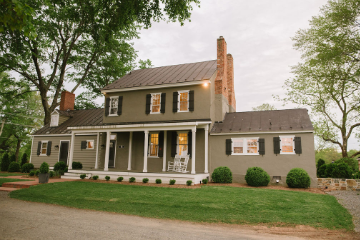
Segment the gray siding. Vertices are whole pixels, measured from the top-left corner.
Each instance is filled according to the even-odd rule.
[[[94,169],[95,167],[96,154],[97,142],[97,136],[95,135],[82,135],[78,136],[75,136],[74,150],[73,155],[73,162],[81,162],[83,166],[83,169]],[[94,140],[94,149],[81,149],[81,141],[85,141],[87,140]]]

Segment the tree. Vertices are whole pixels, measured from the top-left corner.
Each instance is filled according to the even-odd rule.
[[[267,103],[265,103],[259,106],[255,107],[252,108],[253,111],[261,111],[272,110],[276,110],[276,108],[274,106]]]
[[[17,72],[29,85],[33,85],[38,89],[43,107],[44,115],[44,124],[50,123],[50,114],[59,104],[59,96],[66,82],[76,82],[75,86],[70,92],[74,92],[80,85],[91,90],[98,91],[108,83],[120,77],[134,68],[134,61],[136,57],[136,52],[128,41],[138,36],[136,31],[142,27],[147,28],[151,27],[151,22],[163,20],[167,17],[168,21],[178,21],[182,24],[190,17],[193,3],[199,6],[199,0],[140,0],[136,1],[130,0],[111,0],[107,1],[91,0],[85,2],[81,0],[58,1],[54,0],[30,0],[26,3],[36,12],[33,20],[33,24],[38,35],[33,39],[29,39],[21,32],[7,30],[0,34],[0,67]]]
[[[295,48],[301,51],[303,61],[297,65],[292,67],[293,78],[287,80],[284,87],[287,91],[286,96],[283,100],[310,107],[315,133],[326,142],[330,142],[339,146],[342,152],[343,157],[348,157],[347,145],[348,139],[360,125],[360,104],[359,77],[360,73],[359,69],[360,37],[359,32],[360,26],[357,20],[360,16],[360,1],[356,0],[342,0],[340,1],[330,1],[320,10],[320,15],[312,18],[309,29],[299,30],[293,39]]]

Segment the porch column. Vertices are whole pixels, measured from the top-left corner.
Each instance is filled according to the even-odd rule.
[[[145,137],[144,144],[144,159],[143,172],[147,172],[147,161],[148,145],[148,135],[149,131],[147,130],[144,131],[145,136],[143,137]]]
[[[98,169],[98,159],[99,145],[100,145],[99,140],[99,131],[97,134],[97,139],[96,154],[95,169]]]
[[[106,134],[107,136],[106,137],[105,150],[106,148],[105,154],[105,158],[104,171],[108,171],[109,159],[110,142],[110,135],[111,135],[110,131],[107,131]]]
[[[196,148],[196,128],[195,126],[192,130],[192,156],[191,160],[192,165],[191,174],[196,174],[195,167],[195,162],[196,150],[195,152]]]
[[[207,125],[206,124],[205,131],[205,168],[204,173],[208,173],[208,130],[209,126]]]
[[[164,135],[163,150],[163,167],[162,171],[165,172],[166,170],[166,162],[167,146],[167,131],[164,131]]]
[[[75,134],[72,130],[71,137],[70,150],[70,154],[68,168],[70,171],[72,168],[73,156],[74,146],[75,138]]]
[[[132,158],[131,160],[132,152],[132,144],[133,132],[130,132],[129,141],[129,146],[128,161],[128,166],[127,170],[131,170],[131,164]]]

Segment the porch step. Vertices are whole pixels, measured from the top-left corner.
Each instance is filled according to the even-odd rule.
[[[61,176],[61,179],[76,179],[76,180],[80,179],[80,175],[85,174],[86,174],[86,175],[85,179],[89,179],[92,175],[93,174],[83,173],[73,173],[65,172],[67,173],[63,173],[65,174]]]
[[[19,188],[3,187],[0,187],[0,191],[9,192],[11,192],[15,190],[18,190]]]

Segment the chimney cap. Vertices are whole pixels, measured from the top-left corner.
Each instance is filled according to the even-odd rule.
[[[223,39],[223,36],[220,36],[219,39]]]

